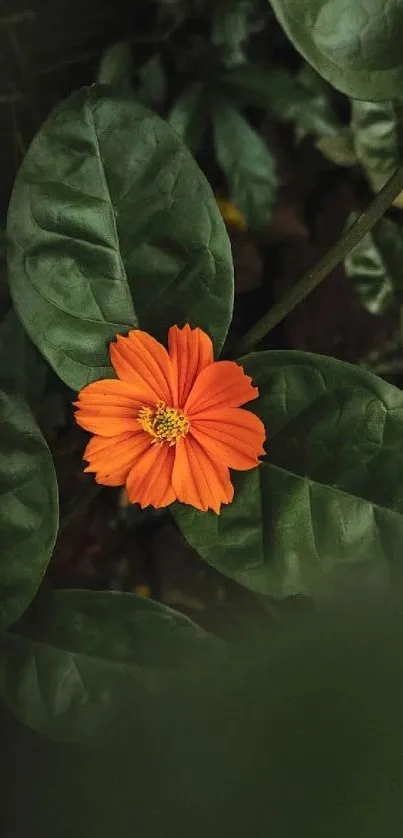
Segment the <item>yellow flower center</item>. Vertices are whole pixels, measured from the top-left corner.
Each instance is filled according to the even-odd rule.
[[[138,414],[138,420],[142,428],[153,437],[152,444],[162,445],[167,442],[170,447],[187,435],[190,425],[190,423],[186,416],[180,411],[175,408],[167,406],[163,401],[157,403],[155,411],[149,407],[142,406]]]

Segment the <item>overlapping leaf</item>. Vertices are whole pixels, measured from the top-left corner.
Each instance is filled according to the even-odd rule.
[[[171,699],[184,673],[202,661],[217,660],[223,649],[221,643],[195,625],[187,618],[163,605],[128,594],[116,592],[64,591],[55,594],[52,602],[47,607],[41,602],[19,630],[6,633],[0,642],[0,694],[13,713],[28,726],[55,739],[116,741],[141,731],[142,719],[164,714],[164,702]]]
[[[383,314],[393,302],[394,294],[401,299],[403,290],[403,230],[398,224],[387,218],[382,218],[375,226],[371,233],[366,235],[348,255],[345,260],[345,266],[346,272],[366,309],[373,314]],[[349,224],[355,220],[356,216],[352,215],[349,220]]]
[[[304,0],[270,0],[277,18],[300,53],[330,82],[336,87],[355,98],[374,100],[388,99],[401,94],[403,79],[403,64],[401,60],[401,35],[403,27],[403,8],[401,0],[391,0],[386,4],[377,0]]]
[[[5,629],[19,618],[32,600],[42,580],[50,558],[57,532],[58,516],[57,484],[51,455],[29,410],[21,397],[0,392],[0,617],[0,631]]]
[[[354,146],[358,159],[365,170],[371,186],[375,192],[379,191],[392,175],[402,159],[403,145],[403,102],[398,100],[381,102],[352,101],[351,108],[351,124]],[[403,198],[401,194],[393,203],[399,207],[403,207]]]
[[[117,334],[137,325],[163,339],[170,324],[187,321],[209,330],[218,351],[223,343],[231,317],[233,296],[233,271],[228,236],[209,185],[181,140],[168,124],[124,94],[116,93],[112,88],[97,85],[77,91],[54,110],[30,146],[16,180],[10,206],[8,228],[10,241],[9,280],[15,307],[29,335],[60,376],[71,387],[77,390],[92,380],[113,374],[109,362],[107,343]]]
[[[185,537],[206,561],[243,584],[260,592],[281,598],[293,594],[319,594],[332,592],[340,585],[354,583],[380,586],[399,583],[403,576],[402,542],[403,538],[403,395],[400,390],[354,366],[332,359],[301,352],[275,351],[249,355],[240,361],[261,392],[259,401],[250,405],[264,420],[267,432],[266,455],[261,468],[235,475],[235,500],[217,516],[177,504],[174,508],[175,517]]]

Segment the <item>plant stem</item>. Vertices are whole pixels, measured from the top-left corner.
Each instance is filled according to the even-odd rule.
[[[330,248],[322,258],[290,290],[281,301],[272,307],[240,340],[231,351],[232,355],[239,355],[249,351],[267,334],[291,312],[346,256],[371,229],[384,214],[396,197],[403,189],[403,165],[401,165],[353,224],[344,232],[336,244]]]

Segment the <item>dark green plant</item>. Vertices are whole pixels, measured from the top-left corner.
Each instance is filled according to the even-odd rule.
[[[241,2],[236,6],[160,4],[171,25],[144,63],[132,67],[132,49],[123,44],[104,59],[98,73],[103,82],[76,90],[53,110],[30,145],[15,181],[8,217],[8,286],[0,329],[0,465],[1,605],[0,692],[8,708],[23,724],[55,739],[104,742],[134,737],[154,715],[168,725],[174,717],[164,709],[181,706],[183,682],[197,678],[200,659],[213,676],[225,666],[229,648],[177,612],[129,593],[70,591],[59,593],[42,581],[49,564],[59,523],[57,474],[41,428],[40,407],[50,381],[62,381],[66,403],[85,385],[112,374],[108,353],[109,340],[138,326],[164,341],[172,323],[200,325],[212,337],[217,358],[224,351],[238,360],[259,388],[259,399],[252,406],[267,428],[266,458],[259,469],[237,474],[234,501],[218,516],[177,504],[171,510],[183,534],[202,559],[243,586],[281,602],[291,594],[306,595],[320,607],[338,594],[358,589],[400,595],[402,582],[403,496],[403,396],[399,389],[354,365],[300,351],[256,351],[256,346],[343,260],[367,303],[401,293],[401,226],[383,217],[403,189],[403,168],[397,155],[385,184],[322,259],[234,345],[225,344],[233,312],[233,269],[230,242],[212,190],[187,145],[196,152],[205,134],[226,177],[229,193],[257,230],[266,223],[275,197],[272,153],[259,132],[265,112],[295,124],[297,135],[339,136],[339,124],[320,79],[305,68],[300,75],[249,61],[254,37],[262,33],[261,5]],[[343,4],[312,1],[305,6],[278,0],[271,4],[301,50],[323,75],[349,95],[369,95],[368,86],[385,101],[394,97],[401,70],[395,39],[401,35],[401,10],[392,1],[388,30],[379,16],[376,44],[373,23],[361,32],[365,48],[358,51],[357,20]],[[370,289],[362,280],[369,235],[383,258]],[[206,22],[206,32],[178,43],[193,17]],[[345,50],[334,9],[352,25]],[[353,119],[353,134],[358,158],[370,144],[357,142],[360,120]],[[326,57],[332,25],[337,63]],[[385,71],[372,67],[382,50]],[[172,45],[178,46],[170,67]],[[308,118],[308,102],[316,104]]]

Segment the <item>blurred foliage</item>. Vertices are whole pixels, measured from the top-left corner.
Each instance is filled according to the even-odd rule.
[[[119,4],[114,16],[109,4],[92,0],[83,15],[76,0],[66,13],[58,2],[46,21],[46,34],[53,25],[54,35],[51,46],[42,33],[45,13],[38,0],[34,12],[14,16],[12,24],[0,26],[0,47],[4,52],[4,72],[0,89],[0,109],[11,141],[8,154],[13,161],[14,175],[34,133],[56,99],[73,89],[76,75],[133,91],[139,101],[167,117],[192,150],[208,177],[213,177],[218,165],[228,198],[235,201],[239,193],[239,172],[252,172],[250,183],[244,178],[242,193],[249,227],[257,230],[267,227],[276,199],[279,182],[273,145],[266,125],[278,120],[293,124],[297,142],[310,134],[316,139],[342,136],[343,126],[333,107],[331,89],[309,68],[303,66],[277,24],[266,0],[156,0],[129,11]],[[232,131],[215,131],[215,146],[213,140],[213,125],[224,120],[216,115],[221,112],[231,114],[238,127],[232,148],[228,147]],[[238,163],[237,170],[228,161],[236,155]],[[254,158],[258,147],[259,159],[256,172]],[[80,14],[80,28],[75,24]],[[94,26],[90,35],[90,20]]]
[[[167,117],[189,146],[209,178],[216,178],[217,165],[228,198],[235,202],[239,194],[239,172],[250,172],[241,194],[249,228],[260,230],[267,226],[281,185],[271,131],[275,122],[292,124],[296,143],[310,136],[319,151],[334,165],[349,167],[361,162],[375,190],[387,179],[398,157],[399,108],[393,101],[382,103],[351,102],[352,123],[349,127],[350,99],[336,91],[298,55],[278,23],[267,0],[155,0],[128,8],[120,1],[113,7],[104,0],[91,0],[84,9],[76,0],[68,7],[60,0],[49,10],[38,0],[27,10],[10,2],[0,18],[0,65],[3,71],[0,87],[1,116],[9,141],[8,156],[13,161],[14,175],[29,142],[52,103],[74,87],[76,75],[133,91],[141,102]],[[249,124],[248,142],[239,143],[239,130],[231,147],[231,131],[212,132],[220,110],[235,119],[239,129],[243,120]],[[280,19],[287,17],[280,2],[272,4]],[[227,162],[236,154],[239,165],[236,172]],[[255,164],[255,151],[259,147],[259,163]],[[260,196],[265,182],[265,202]]]
[[[395,294],[401,302],[403,289],[403,231],[400,225],[390,219],[382,218],[368,235],[363,238],[360,242],[350,253],[345,261],[346,274],[351,280],[365,308],[372,314],[384,314],[392,304]],[[357,215],[352,213],[349,220],[349,225],[356,219]]]
[[[372,189],[376,192],[380,190],[393,173],[402,158],[403,140],[403,100],[376,102],[357,101],[353,100],[351,105],[352,111],[351,127],[354,147],[357,157],[365,171]],[[403,209],[403,195],[401,194],[394,201],[395,206]]]
[[[114,11],[105,0],[91,0],[84,13],[76,0],[67,11],[60,0],[46,19],[39,0],[32,12],[9,10],[0,29],[0,45],[4,54],[0,103],[10,136],[15,171],[33,134],[47,111],[57,85],[62,95],[73,89],[75,74],[87,75],[88,84],[95,80],[134,92],[138,100],[167,118],[194,154],[210,180],[219,181],[219,191],[244,213],[249,229],[260,231],[266,229],[275,207],[281,181],[273,132],[277,123],[291,125],[296,145],[309,138],[331,166],[355,167],[359,160],[375,189],[389,174],[397,157],[396,143],[391,130],[387,141],[379,135],[381,102],[376,113],[368,103],[356,103],[339,93],[299,56],[277,21],[267,0],[156,0],[128,9],[120,2]],[[55,33],[52,41],[44,37],[52,27]],[[384,105],[393,110],[393,102]],[[80,28],[75,24],[80,14]],[[349,125],[350,106],[353,119]]]
[[[4,835],[10,838],[109,836],[130,837],[135,829],[146,838],[195,835],[199,838],[242,838],[249,833],[278,838],[354,838],[398,835],[403,825],[402,790],[403,782],[401,708],[403,697],[403,675],[401,661],[402,617],[386,603],[383,609],[369,604],[361,614],[362,602],[348,604],[336,603],[331,617],[317,616],[278,628],[272,635],[246,636],[243,646],[235,646],[227,663],[198,667],[200,672],[159,701],[155,698],[149,711],[139,716],[136,696],[127,720],[127,734],[124,748],[105,737],[96,747],[51,742],[16,724],[4,711],[0,717],[0,741],[4,763],[3,790]]]

